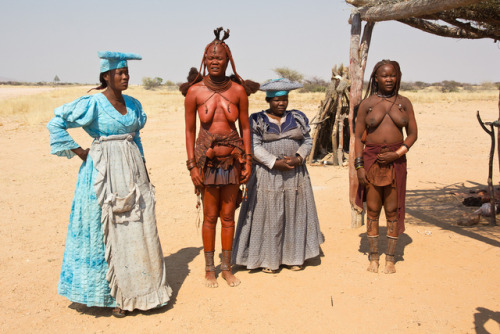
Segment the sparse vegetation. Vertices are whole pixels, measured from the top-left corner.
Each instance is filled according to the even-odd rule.
[[[12,97],[0,97],[0,119],[3,123],[7,120],[26,125],[45,123],[52,118],[54,108],[86,94],[88,90],[95,86],[59,86],[58,90],[52,87],[20,86],[12,86],[2,85],[0,89],[25,90],[40,90],[35,95],[17,94]],[[155,90],[147,90],[142,86],[130,86],[126,94],[135,97],[140,101],[149,116],[166,112],[184,112],[184,98],[178,90],[162,86]],[[456,93],[443,93],[439,88],[430,87],[417,91],[403,91],[402,94],[408,97],[414,103],[454,102],[471,101],[492,101],[496,104],[498,100],[498,89],[486,90],[474,85],[474,90],[461,90]],[[325,96],[324,92],[311,92],[301,93],[295,91],[291,93],[290,107],[306,111],[312,111],[317,110],[319,103]],[[265,98],[265,93],[259,92],[249,97],[250,113],[257,112],[268,108]]]
[[[281,68],[276,68],[272,70],[281,78],[286,78],[292,81],[302,82],[302,81],[304,77],[300,72],[294,70],[287,67],[279,67]]]
[[[304,80],[303,82],[303,86],[305,86],[299,91],[302,92],[325,92],[327,87],[329,83],[326,81],[322,79],[317,77],[312,77],[314,78]]]
[[[146,90],[152,90],[161,86],[163,79],[159,77],[152,78],[148,77],[144,77],[142,80],[142,84]]]

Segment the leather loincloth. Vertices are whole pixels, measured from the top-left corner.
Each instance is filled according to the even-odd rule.
[[[388,145],[384,144],[366,144],[363,153],[364,167],[367,172],[367,178],[370,184],[377,186],[391,186],[396,188],[398,200],[398,211],[397,215],[398,223],[398,234],[404,233],[405,228],[404,224],[405,212],[406,178],[407,174],[406,154],[387,165],[383,165],[376,162],[378,154],[389,151],[396,151],[403,143],[397,143]],[[357,191],[355,203],[362,208],[364,200],[366,202],[366,190],[364,186],[359,185]]]
[[[244,153],[243,142],[236,131],[234,130],[227,134],[213,134],[203,128],[201,128],[196,141],[195,152],[195,157],[197,165],[202,174],[205,185],[214,186],[232,184],[239,184],[240,173],[243,153]],[[215,156],[212,149],[218,146],[224,146],[233,148],[230,154],[225,156]]]

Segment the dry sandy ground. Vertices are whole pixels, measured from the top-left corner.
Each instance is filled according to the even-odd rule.
[[[488,227],[484,218],[479,226],[466,228],[456,226],[463,213],[473,210],[462,206],[450,192],[476,189],[486,184],[489,138],[478,125],[474,112],[480,109],[485,120],[493,120],[498,116],[497,102],[434,103],[415,104],[420,138],[408,155],[409,165],[407,204],[407,230],[398,243],[397,273],[393,275],[367,273],[367,243],[364,228],[350,229],[350,209],[347,197],[347,169],[338,167],[309,167],[322,228],[326,241],[322,248],[325,256],[309,261],[304,271],[294,272],[284,269],[275,275],[235,268],[242,283],[238,288],[230,288],[220,279],[219,289],[208,289],[203,286],[203,261],[200,229],[196,227],[195,198],[185,166],[183,113],[169,110],[150,118],[142,136],[152,181],[156,185],[158,226],[168,269],[168,280],[174,291],[171,302],[163,309],[147,312],[135,312],[123,319],[112,318],[108,309],[88,308],[71,302],[56,293],[73,193],[80,161],[58,158],[49,154],[49,137],[44,125],[12,127],[0,126],[0,185],[0,207],[2,214],[0,225],[0,300],[2,307],[0,315],[0,332],[87,333],[257,333],[386,333],[498,333],[500,321],[500,227]],[[71,133],[82,146],[87,147],[91,142],[80,128]],[[496,163],[494,181],[500,180]],[[305,110],[311,117],[316,110]]]
[[[38,94],[54,90],[56,88],[50,87],[24,87],[20,89],[21,88],[13,87],[2,87],[0,90],[0,100],[15,97],[21,96]]]

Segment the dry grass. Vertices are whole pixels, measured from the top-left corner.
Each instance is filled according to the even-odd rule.
[[[457,92],[442,92],[435,88],[430,87],[419,91],[401,91],[401,94],[409,98],[413,104],[418,103],[450,102],[480,101],[497,101],[499,94],[497,89],[487,90],[472,90],[470,91],[464,90]]]
[[[48,122],[53,116],[53,109],[86,94],[91,87],[85,86],[59,87],[50,91],[40,88],[40,93],[35,94],[34,87],[14,86],[19,92],[18,96],[0,98],[0,125],[11,122],[23,125],[34,125]],[[184,98],[178,91],[165,88],[154,90],[146,90],[140,86],[132,86],[126,93],[140,100],[147,114],[151,116],[161,113],[170,112],[184,112]],[[443,93],[437,90],[428,89],[417,92],[407,91],[402,93],[414,103],[457,102],[470,101],[498,101],[498,90],[470,91],[463,91],[455,93]],[[289,108],[302,110],[310,117],[314,116],[325,93],[303,93],[291,92]],[[268,108],[263,91],[250,96],[250,114]],[[8,86],[0,86],[0,91],[7,89],[15,89]],[[27,95],[22,92],[29,89],[31,95]]]

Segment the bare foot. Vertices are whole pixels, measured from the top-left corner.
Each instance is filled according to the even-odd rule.
[[[215,272],[211,271],[207,271],[205,277],[205,286],[211,288],[216,288],[218,287],[218,283],[216,279]]]
[[[378,273],[379,263],[379,261],[377,261],[373,260],[375,261],[370,261],[369,268],[368,266],[367,271],[373,272],[374,273]]]
[[[396,273],[396,270],[394,262],[386,261],[386,263],[384,271],[385,274],[391,274]]]
[[[238,278],[234,276],[230,270],[223,270],[221,274],[222,276],[226,281],[229,286],[234,287],[238,286],[241,282]]]

